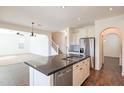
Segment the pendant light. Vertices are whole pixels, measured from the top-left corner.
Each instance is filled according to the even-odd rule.
[[[20,32],[15,33],[20,36],[24,36],[25,35],[18,33]]]
[[[30,36],[35,37],[37,36],[35,35],[34,34],[34,30],[33,32],[34,28],[33,30],[34,22],[32,22],[32,31]]]

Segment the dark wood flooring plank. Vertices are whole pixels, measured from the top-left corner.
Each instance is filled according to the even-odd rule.
[[[121,76],[121,66],[119,66],[119,58],[117,58],[105,57],[105,61],[104,65],[100,71],[98,71],[91,69],[91,74],[89,78],[85,81],[83,85],[88,86],[119,86],[124,85],[124,77]]]

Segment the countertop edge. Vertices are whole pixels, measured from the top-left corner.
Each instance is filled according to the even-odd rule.
[[[27,62],[24,62],[25,64],[33,68],[46,75],[49,76],[63,69],[73,65],[80,62],[81,61],[86,59],[90,57],[88,56],[80,60],[73,62],[75,63],[69,64],[68,65],[58,69],[49,73],[44,73],[46,72],[42,71],[39,69],[31,65]]]

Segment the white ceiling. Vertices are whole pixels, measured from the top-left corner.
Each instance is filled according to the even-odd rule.
[[[114,6],[112,7],[113,9],[110,13],[109,8],[111,7],[107,6],[67,6],[64,8],[63,8],[59,6],[25,6],[0,6],[0,21],[10,23],[24,26],[31,27],[31,23],[32,21],[35,22],[35,28],[42,30],[55,31],[59,31],[66,28],[67,27],[77,27],[90,24],[93,24],[95,20],[106,18],[119,15],[124,14],[124,7],[118,6],[120,7]],[[80,22],[78,19],[80,16]],[[37,25],[40,24],[40,26]]]

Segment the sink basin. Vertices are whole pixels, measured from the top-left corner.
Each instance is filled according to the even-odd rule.
[[[69,56],[64,58],[61,60],[73,61],[75,61],[83,57],[84,56]]]
[[[82,58],[84,56],[72,56],[72,58]]]
[[[61,60],[73,61],[75,59],[68,57],[64,58]]]

